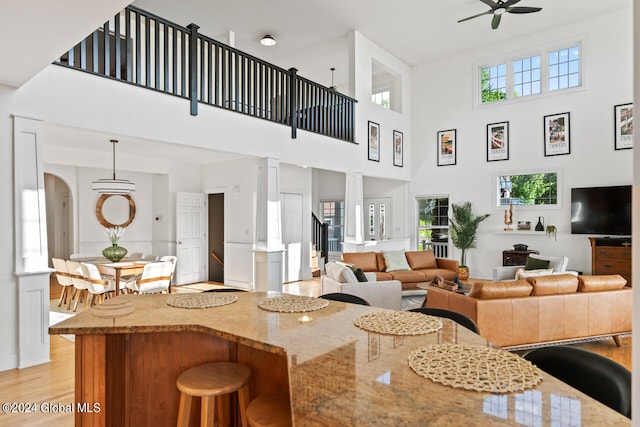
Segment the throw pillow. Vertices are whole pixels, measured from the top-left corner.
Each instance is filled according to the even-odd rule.
[[[359,268],[354,267],[350,267],[350,269],[354,272],[355,276],[359,283],[360,282],[367,282],[368,280],[366,276],[363,271]]]
[[[530,270],[526,270],[520,267],[517,271],[515,276],[516,280],[523,279],[530,277],[537,277],[542,276],[549,275],[553,273],[553,268],[540,269]]]
[[[383,255],[385,260],[387,272],[396,271],[401,271],[410,270],[410,266],[408,265],[404,250],[397,250],[395,251],[383,251]]]
[[[528,257],[524,268],[526,270],[533,270],[546,269],[549,267],[550,261],[548,260],[543,260],[531,257]]]

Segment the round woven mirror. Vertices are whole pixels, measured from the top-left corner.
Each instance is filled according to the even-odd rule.
[[[136,207],[133,199],[130,195],[104,194],[99,197],[96,206],[96,216],[100,224],[107,228],[118,226],[122,227],[126,227],[134,220],[136,212]]]

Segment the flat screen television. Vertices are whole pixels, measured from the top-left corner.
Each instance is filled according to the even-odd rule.
[[[631,236],[631,185],[621,186],[591,187],[585,188],[571,188],[571,234],[587,234],[621,236]]]

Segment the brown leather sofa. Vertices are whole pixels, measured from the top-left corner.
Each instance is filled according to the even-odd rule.
[[[578,276],[560,275],[535,277],[511,282],[475,282],[468,295],[457,293],[430,286],[427,295],[427,307],[446,309],[463,314],[475,321],[482,336],[494,344],[507,349],[524,348],[546,343],[569,342],[598,337],[612,337],[619,346],[619,335],[632,333],[632,289],[625,286],[626,280],[619,275]]]
[[[351,264],[365,272],[375,272],[377,281],[398,280],[402,283],[402,290],[408,290],[419,289],[416,284],[431,281],[437,276],[441,276],[446,280],[453,280],[458,274],[458,261],[444,258],[436,258],[432,250],[424,251],[406,251],[404,253],[409,269],[392,271],[388,271],[383,252],[364,252],[342,253],[342,259],[344,263]]]

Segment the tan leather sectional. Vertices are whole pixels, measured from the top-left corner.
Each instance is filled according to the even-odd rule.
[[[343,253],[342,258],[343,262],[351,264],[365,272],[372,272],[376,273],[377,281],[398,280],[402,283],[402,290],[409,290],[418,289],[417,283],[430,282],[437,276],[441,276],[446,280],[452,280],[458,275],[458,261],[444,258],[436,258],[433,251],[429,250],[424,251],[406,251],[405,256],[409,269],[393,271],[387,271],[384,255],[382,252],[365,252]]]
[[[626,280],[619,275],[587,276],[574,276],[569,274],[536,277],[510,282],[475,282],[468,296],[434,287],[428,289],[427,306],[455,311],[463,314],[475,321],[482,337],[503,348],[527,347],[545,343],[568,342],[597,337],[612,337],[619,346],[619,335],[632,333],[632,289],[625,286]]]

